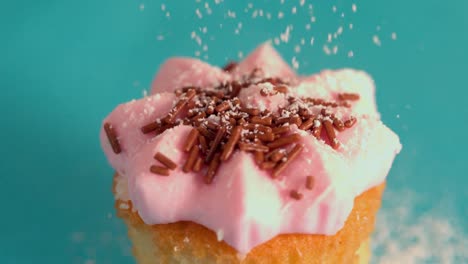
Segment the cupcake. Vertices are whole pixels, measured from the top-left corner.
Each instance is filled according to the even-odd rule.
[[[117,213],[126,223],[133,246],[133,254],[139,263],[368,263],[370,256],[370,239],[385,184],[385,180],[395,156],[401,149],[398,136],[382,123],[376,107],[373,81],[366,73],[349,69],[326,71],[310,76],[298,76],[269,44],[263,44],[241,62],[228,64],[223,68],[214,67],[195,59],[171,58],[163,64],[153,83],[150,95],[118,106],[104,121],[100,136],[103,149],[111,165],[115,170],[113,189]]]

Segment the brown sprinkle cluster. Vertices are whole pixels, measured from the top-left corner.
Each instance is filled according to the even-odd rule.
[[[163,176],[169,176],[170,174],[170,170],[173,170],[177,168],[177,164],[175,163],[169,158],[163,154],[159,152],[157,152],[154,157],[154,159],[160,162],[163,166],[160,166],[154,165],[150,167],[150,171],[155,174],[157,174]]]
[[[221,164],[229,159],[236,150],[252,153],[255,161],[262,170],[270,171],[272,178],[278,178],[291,163],[301,155],[303,147],[300,143],[302,137],[297,133],[293,133],[292,125],[313,135],[318,139],[323,139],[334,149],[338,149],[340,144],[336,136],[337,132],[341,132],[353,126],[357,120],[353,117],[343,121],[330,111],[335,108],[347,108],[351,106],[350,101],[359,100],[359,94],[343,93],[337,95],[337,101],[327,101],[317,98],[302,98],[289,94],[288,84],[278,78],[262,78],[257,69],[241,80],[223,83],[217,87],[205,89],[198,87],[184,87],[174,93],[179,97],[174,106],[166,116],[147,124],[141,128],[142,133],[156,136],[171,128],[181,124],[193,127],[188,134],[183,145],[183,151],[187,153],[187,157],[181,169],[187,173],[193,171],[202,173],[206,184],[212,183]],[[248,88],[251,84],[265,84],[260,92],[261,96],[269,96],[281,93],[288,99],[289,104],[276,112],[246,107],[237,96],[242,89]],[[177,164],[158,151],[153,157],[163,165],[154,165],[150,167],[150,172],[163,176],[168,176],[171,170],[177,169]],[[114,130],[110,124],[106,123],[104,128],[115,153],[120,153],[121,149]],[[314,184],[313,176],[306,176],[305,188],[312,191]],[[293,199],[300,200],[304,195],[294,189],[290,194]],[[234,70],[238,64],[230,63],[223,69],[228,72]]]

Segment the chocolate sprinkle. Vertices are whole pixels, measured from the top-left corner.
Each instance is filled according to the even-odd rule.
[[[327,134],[328,138],[333,149],[338,149],[339,147],[339,143],[336,137],[335,131],[332,122],[329,120],[324,120],[324,124],[325,130]]]
[[[208,147],[205,137],[202,135],[201,134],[198,138],[200,145],[202,153],[206,154],[208,151]]]
[[[170,174],[169,170],[168,168],[154,165],[150,167],[150,172],[151,172],[158,175],[163,176],[169,176]]]
[[[353,93],[342,93],[338,94],[338,99],[341,100],[345,100],[356,101],[360,99],[360,98],[359,94]]]
[[[266,170],[273,169],[276,165],[276,163],[274,162],[264,162],[260,164],[260,168],[264,170]]]
[[[264,160],[264,152],[259,151],[255,151],[254,154],[255,161],[259,166]]]
[[[105,123],[104,125],[104,129],[110,144],[115,154],[120,154],[121,152],[121,147],[115,131],[113,127],[113,126],[108,123]]]
[[[298,142],[301,138],[302,137],[298,134],[291,134],[291,135],[283,137],[280,138],[275,141],[268,144],[266,145],[271,149],[282,147],[296,142]]]
[[[250,121],[255,124],[259,124],[268,126],[272,124],[272,118],[270,117],[261,117],[256,116],[252,117]]]
[[[189,154],[189,156],[185,163],[183,167],[183,171],[187,173],[188,172],[192,171],[194,165],[196,160],[199,156],[199,147],[196,145],[194,145],[191,150]]]
[[[220,164],[220,154],[218,153],[216,153],[210,163],[207,171],[204,178],[204,182],[207,184],[211,184],[214,178]]]
[[[196,143],[197,139],[199,135],[199,131],[195,128],[193,128],[189,133],[189,134],[184,145],[184,150],[185,152],[189,152]]]
[[[283,161],[275,167],[275,168],[272,175],[273,178],[277,178],[286,167],[299,155],[303,148],[303,146],[298,144],[296,145],[295,145],[293,149],[289,152],[285,158],[285,160]]]
[[[290,197],[296,200],[301,200],[303,198],[303,194],[302,194],[296,190],[291,190],[290,195]]]
[[[217,151],[222,139],[223,139],[226,129],[225,127],[221,127],[217,132],[216,136],[213,142],[212,143],[210,150],[209,150],[205,160],[205,163],[210,163],[215,155],[216,151]]]
[[[349,117],[351,118],[349,119],[348,120],[344,122],[344,126],[347,128],[350,128],[356,123],[357,119],[353,117]]]
[[[151,122],[153,123],[150,123],[142,127],[141,130],[143,134],[147,134],[157,130],[160,126],[161,125],[155,122]]]
[[[231,72],[237,67],[237,63],[238,62],[232,61],[230,62],[223,67],[223,70],[226,72]]]
[[[202,170],[201,169],[203,165],[203,159],[200,157],[198,157],[193,166],[193,170],[194,172],[198,172]]]
[[[234,128],[230,137],[222,153],[220,158],[222,161],[226,161],[231,155],[237,142],[239,141],[242,130],[242,126],[238,126]]]
[[[314,177],[312,176],[307,176],[306,179],[306,184],[305,184],[307,189],[310,190],[312,190],[314,186]]]
[[[252,143],[247,143],[241,142],[239,143],[238,143],[240,150],[250,152],[268,152],[268,147],[260,144]]]
[[[272,129],[272,132],[275,134],[284,134],[290,132],[291,129],[290,126],[280,126],[282,127],[277,127]]]
[[[169,158],[163,154],[159,152],[157,152],[154,157],[157,160],[162,164],[168,168],[172,170],[176,169],[177,167],[177,165]]]

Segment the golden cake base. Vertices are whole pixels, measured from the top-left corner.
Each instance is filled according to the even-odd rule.
[[[337,234],[331,236],[321,235],[291,234],[280,235],[254,248],[245,256],[238,255],[237,251],[224,242],[218,241],[215,233],[203,226],[192,222],[180,222],[168,224],[150,225],[145,224],[136,212],[131,211],[131,201],[116,200],[117,215],[122,218],[128,226],[129,236],[133,244],[133,252],[138,264],[170,263],[205,264],[217,263],[222,264],[244,264],[263,263],[267,264],[302,263],[312,264],[317,263],[330,263],[334,264],[341,263],[369,263],[370,255],[369,239],[374,227],[375,217],[380,205],[385,184],[384,183],[365,192],[356,198],[353,209],[344,226]]]

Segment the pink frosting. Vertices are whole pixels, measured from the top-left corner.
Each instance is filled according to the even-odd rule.
[[[342,228],[353,207],[354,198],[365,191],[383,182],[387,175],[395,156],[401,149],[398,136],[381,123],[376,107],[374,96],[374,85],[372,79],[363,72],[348,69],[336,71],[326,71],[307,77],[298,77],[269,44],[264,44],[247,57],[231,74],[197,60],[178,58],[168,60],[161,68],[153,83],[151,95],[119,106],[103,121],[111,123],[119,138],[123,153],[114,154],[104,131],[100,135],[103,149],[113,168],[127,180],[129,198],[146,224],[162,224],[180,221],[192,221],[203,225],[217,233],[218,239],[223,240],[243,254],[247,253],[254,247],[269,240],[279,234],[296,233],[333,235]],[[288,168],[278,180],[273,180],[268,172],[259,169],[249,153],[236,151],[230,159],[222,164],[213,183],[209,185],[203,184],[203,177],[195,173],[183,173],[181,165],[167,177],[158,176],[149,171],[150,166],[157,163],[152,156],[158,151],[163,153],[178,164],[184,164],[187,154],[182,151],[182,145],[192,127],[181,125],[168,130],[158,136],[145,135],[140,131],[141,127],[166,115],[177,99],[172,91],[185,85],[212,86],[223,81],[235,79],[250,72],[257,67],[262,68],[266,74],[290,79],[294,84],[292,93],[303,96],[331,99],[338,93],[358,93],[362,99],[353,104],[352,113],[359,120],[352,128],[336,134],[342,146],[337,150],[332,149],[329,145],[304,131],[297,130],[302,136],[303,152]],[[241,90],[239,97],[245,104],[262,108],[275,109],[286,102],[282,94],[265,97],[259,96],[260,87],[253,84],[251,88]],[[314,175],[315,183],[313,190],[305,190],[305,177],[309,175]],[[289,194],[293,189],[305,194],[302,200],[293,200]],[[335,115],[350,116],[343,112]]]

